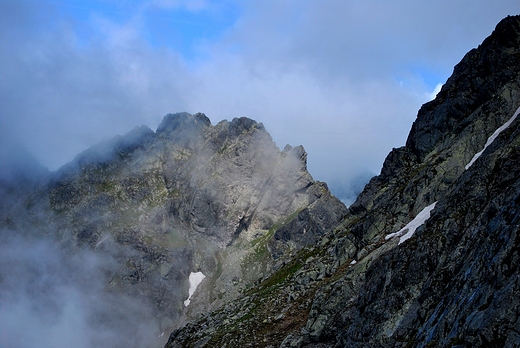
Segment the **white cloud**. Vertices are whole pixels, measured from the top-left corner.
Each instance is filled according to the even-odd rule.
[[[403,144],[421,103],[433,96],[433,84],[419,73],[424,71],[435,77],[434,85],[447,78],[454,66],[468,50],[480,44],[502,17],[520,11],[517,1],[488,2],[450,1],[444,0],[434,3],[420,3],[409,0],[390,5],[381,1],[349,1],[307,2],[295,1],[183,1],[154,1],[155,11],[150,10],[150,2],[137,3],[134,12],[125,7],[126,17],[118,14],[117,20],[102,11],[92,10],[86,20],[64,15],[52,8],[52,3],[17,2],[0,4],[0,74],[0,107],[2,131],[17,137],[47,165],[53,169],[71,159],[78,152],[104,138],[123,133],[142,123],[155,128],[164,114],[178,111],[205,112],[215,124],[224,118],[247,116],[264,123],[279,146],[303,144],[309,154],[309,169],[318,180],[347,182],[367,171],[377,173],[389,149]],[[222,19],[233,6],[239,14],[222,33],[211,38],[197,37],[191,44],[195,57],[183,56],[182,50],[166,41],[148,41],[157,34],[151,26],[157,13],[162,16],[160,30],[168,30],[168,23],[158,8],[185,9],[199,14],[210,8],[213,17],[200,17],[200,24],[212,19],[229,23]],[[184,35],[177,25],[171,32],[161,32],[162,37]]]
[[[119,347],[149,347],[158,346],[159,324],[151,306],[146,306],[143,300],[107,290],[107,275],[116,270],[117,266],[109,256],[87,250],[77,250],[73,253],[57,245],[55,241],[31,238],[29,234],[24,236],[12,235],[7,231],[1,229],[0,237],[0,346],[14,348],[27,348],[35,346],[60,348],[73,346],[81,348],[96,347],[106,348]]]
[[[435,87],[433,91],[429,93],[426,93],[426,101],[430,101],[434,99],[440,91],[443,85],[443,83],[438,83]]]
[[[189,11],[197,12],[203,10],[208,9],[210,5],[207,1],[203,0],[151,0],[149,5],[165,9],[172,9],[185,8]]]

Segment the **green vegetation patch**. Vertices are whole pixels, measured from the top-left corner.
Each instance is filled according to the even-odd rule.
[[[293,275],[302,267],[302,263],[298,260],[292,262],[287,266],[284,267],[263,282],[260,286],[262,293],[269,293],[273,291],[279,286],[283,284],[286,280],[292,278]]]

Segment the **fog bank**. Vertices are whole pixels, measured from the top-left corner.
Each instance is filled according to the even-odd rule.
[[[26,236],[18,236],[4,230],[0,232],[0,346],[12,348],[49,347],[64,348],[68,347],[89,348],[95,347],[106,348],[123,347],[128,348],[159,347],[158,337],[160,333],[151,308],[135,299],[107,289],[107,281],[113,272],[115,265],[111,259],[89,250],[78,250],[74,253],[59,246],[51,240]]]

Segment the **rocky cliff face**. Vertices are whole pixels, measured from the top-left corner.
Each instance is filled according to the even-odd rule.
[[[304,249],[236,301],[203,316],[171,334],[167,347],[435,347],[458,346],[515,347],[520,345],[518,245],[520,226],[520,117],[516,117],[520,111],[520,16],[513,16],[500,22],[489,38],[463,58],[434,101],[423,105],[412,128],[405,147],[391,150],[379,175],[373,178],[352,206],[344,220],[315,244]],[[303,233],[304,228],[296,219],[290,224]],[[283,240],[283,228],[274,235]]]
[[[330,193],[324,183],[315,182],[306,169],[306,154],[303,148],[287,146],[282,152],[273,142],[261,123],[245,118],[223,121],[214,126],[204,114],[168,114],[155,132],[144,126],[88,149],[53,175],[49,183],[43,182],[29,194],[19,193],[16,203],[3,213],[0,225],[3,234],[41,236],[55,240],[71,254],[87,249],[110,258],[111,262],[103,266],[105,291],[116,294],[121,293],[146,304],[157,319],[162,330],[172,329],[191,315],[214,308],[238,296],[259,279],[266,276],[293,253],[314,242],[342,219],[347,212],[346,207]],[[201,271],[206,277],[186,308],[184,301],[188,299],[189,275]]]

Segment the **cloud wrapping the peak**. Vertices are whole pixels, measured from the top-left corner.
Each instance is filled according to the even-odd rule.
[[[439,1],[428,3],[403,0],[389,4],[381,0],[309,2],[295,1],[252,1],[168,0],[138,1],[130,5],[118,2],[44,1],[4,1],[0,5],[0,74],[0,131],[25,145],[45,165],[55,169],[89,146],[117,134],[122,134],[143,123],[154,129],[166,113],[184,111],[206,113],[213,122],[245,115],[263,123],[279,146],[303,144],[309,154],[309,170],[319,180],[347,183],[365,172],[377,173],[389,149],[403,144],[420,105],[429,100],[435,87],[445,82],[455,65],[467,51],[481,43],[502,17],[520,12],[518,1]]]

